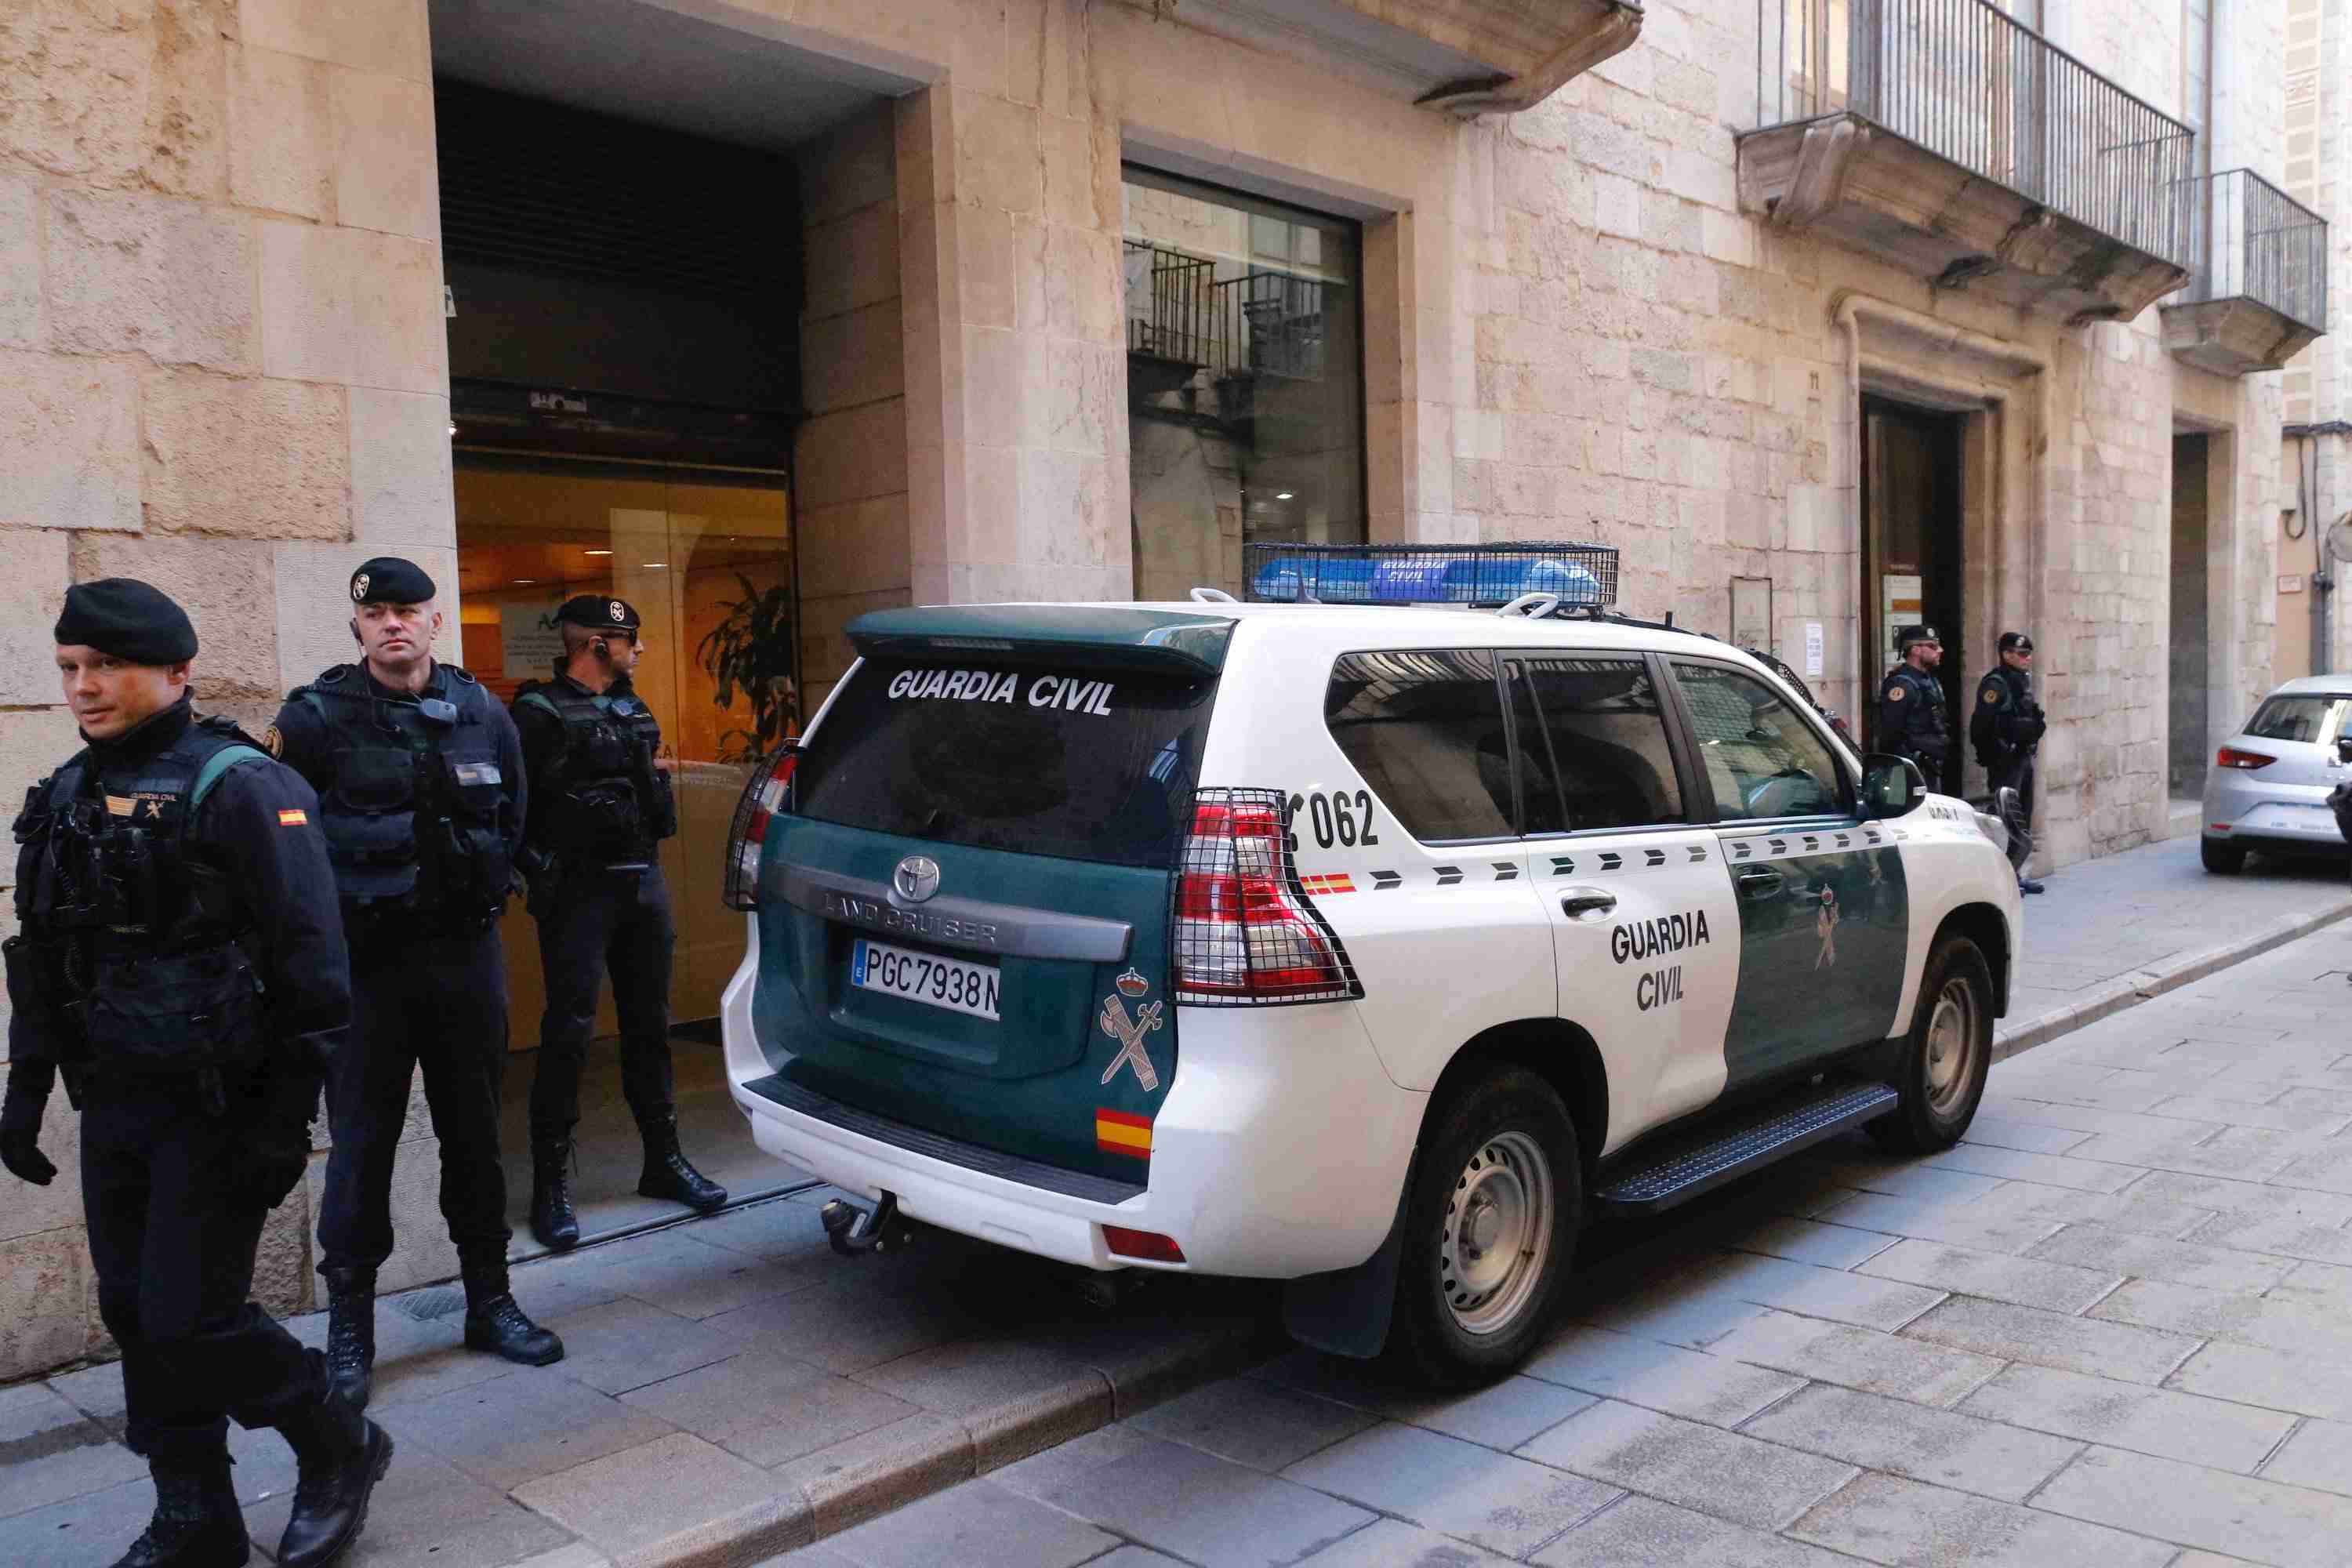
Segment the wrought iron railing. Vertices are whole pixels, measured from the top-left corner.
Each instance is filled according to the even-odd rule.
[[[1322,377],[1326,332],[1323,281],[1255,266],[1238,277],[1217,279],[1214,262],[1140,241],[1122,242],[1128,275],[1128,346],[1131,352],[1209,369],[1218,376],[1252,373],[1316,380]]]
[[[2193,133],[2188,126],[2141,100],[1983,0],[1759,0],[1757,126],[1761,129],[1846,111],[2136,249],[2188,266],[2175,209],[2180,182],[2190,174]]]
[[[2189,285],[2166,302],[2182,304],[2242,298],[2253,300],[2315,332],[2326,331],[2327,226],[2325,220],[2252,172],[2240,169],[2184,181],[2178,207],[2184,253],[2192,270]]]

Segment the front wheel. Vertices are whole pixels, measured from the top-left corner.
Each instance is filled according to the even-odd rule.
[[[1531,1351],[1548,1324],[1569,1272],[1581,1213],[1581,1178],[1576,1131],[1557,1092],[1542,1079],[1523,1068],[1501,1066],[1451,1092],[1425,1127],[1408,1199],[1390,1355],[1417,1379],[1437,1387],[1467,1387],[1509,1372]]]
[[[1989,967],[1979,948],[1967,937],[1952,936],[1941,941],[1929,955],[1909,1035],[1900,1048],[1895,1086],[1900,1098],[1895,1109],[1868,1124],[1871,1133],[1884,1146],[1896,1152],[1922,1154],[1942,1152],[1958,1142],[1972,1120],[1984,1091],[1992,1054],[1993,992]]]
[[[2208,838],[2200,838],[2200,855],[2202,867],[2207,872],[2226,875],[2237,873],[2242,869],[2249,852],[2244,847]]]

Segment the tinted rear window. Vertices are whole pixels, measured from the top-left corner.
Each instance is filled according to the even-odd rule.
[[[1326,722],[1338,746],[1410,835],[1424,842],[1508,837],[1517,834],[1517,781],[1493,661],[1488,654],[1466,649],[1348,654],[1336,660],[1326,695]]]
[[[2243,731],[2252,738],[2326,744],[2334,741],[2341,730],[2345,710],[2352,697],[2335,694],[2273,695],[2264,700]]]
[[[927,840],[1121,865],[1172,866],[1177,828],[1193,784],[1215,682],[1062,665],[955,665],[867,659],[847,679],[802,762],[796,783],[800,814],[814,819]]]

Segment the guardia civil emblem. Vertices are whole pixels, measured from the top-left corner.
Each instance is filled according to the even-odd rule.
[[[615,624],[625,620],[625,607],[619,600],[608,601],[608,610],[610,617]]]
[[[362,572],[353,577],[351,586],[351,596],[354,603],[364,602],[365,595],[371,580],[367,573]]]
[[[1105,996],[1098,1022],[1103,1033],[1119,1042],[1121,1047],[1102,1076],[1101,1082],[1108,1086],[1124,1066],[1131,1066],[1141,1088],[1147,1092],[1156,1091],[1160,1085],[1159,1074],[1143,1045],[1146,1036],[1162,1027],[1163,1003],[1156,1001],[1139,1008],[1131,1019],[1118,996]]]

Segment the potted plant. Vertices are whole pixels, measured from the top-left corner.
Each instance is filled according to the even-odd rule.
[[[721,604],[726,615],[698,644],[697,658],[717,684],[713,702],[722,709],[730,708],[739,686],[752,706],[751,728],[728,730],[719,737],[719,762],[751,763],[773,752],[796,720],[795,670],[797,647],[796,599],[789,582],[758,589],[745,574],[737,573],[743,597]]]

